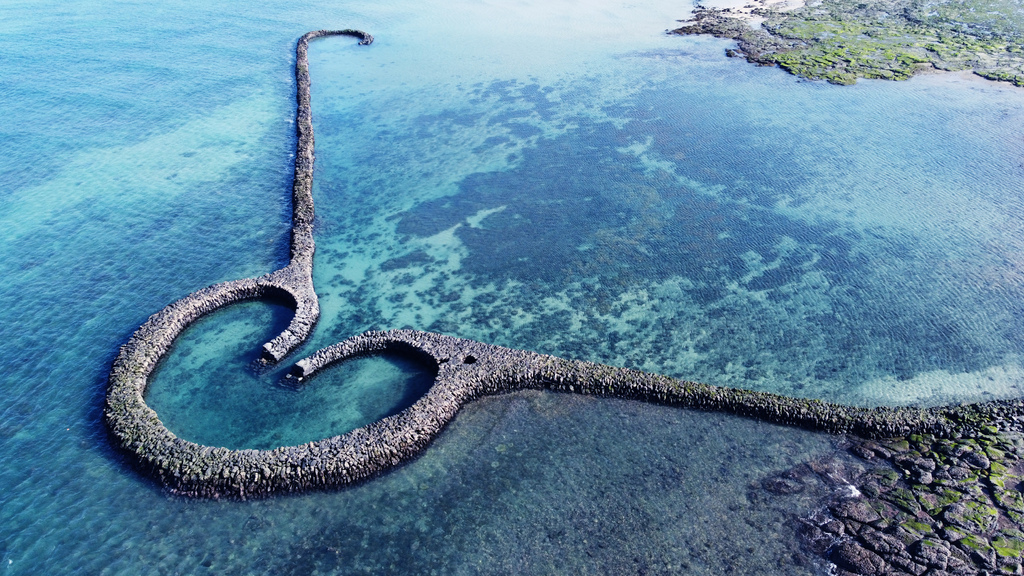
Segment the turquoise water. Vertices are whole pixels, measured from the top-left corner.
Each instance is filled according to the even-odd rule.
[[[299,386],[282,384],[282,378],[291,367],[286,365],[269,370],[261,368],[257,362],[260,350],[250,343],[270,340],[285,329],[291,317],[290,309],[256,302],[231,306],[196,323],[176,344],[174,353],[160,366],[146,397],[147,403],[162,416],[166,426],[200,444],[233,448],[270,449],[301,444],[366,425],[408,408],[429,389],[437,370],[416,361],[395,355],[386,355],[355,359],[330,367],[309,383]],[[195,374],[210,375],[206,378],[195,378]]]
[[[106,374],[119,346],[146,317],[172,300],[210,283],[265,273],[286,262],[294,103],[292,57],[295,38],[313,28],[359,27],[378,37],[370,48],[344,38],[317,40],[310,51],[317,150],[317,288],[324,316],[303,354],[365,329],[411,327],[722,384],[863,404],[942,403],[1019,395],[1024,376],[1020,259],[1024,92],[958,76],[931,75],[903,83],[866,82],[840,89],[724,58],[725,41],[663,35],[690,8],[667,2],[385,2],[374,5],[337,2],[218,4],[174,2],[7,2],[0,23],[1,191],[0,430],[0,565],[8,574],[673,572],[810,574],[819,569],[799,554],[791,519],[812,509],[825,486],[782,498],[758,489],[761,478],[840,449],[834,438],[739,419],[621,402],[531,392],[472,404],[421,459],[354,489],[247,503],[188,501],[168,497],[111,451],[100,418]],[[244,447],[300,442],[347,430],[400,408],[421,391],[430,372],[392,357],[343,364],[302,391],[276,385],[281,370],[254,371],[254,352],[288,313],[255,302],[228,308],[191,328],[161,368],[147,396],[174,432],[188,439]]]

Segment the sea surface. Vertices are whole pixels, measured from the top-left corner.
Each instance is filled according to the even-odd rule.
[[[111,449],[101,419],[106,376],[118,348],[147,317],[175,299],[215,282],[263,274],[287,264],[294,132],[294,43],[309,29],[353,27],[377,37],[368,48],[345,36],[315,40],[309,50],[317,160],[315,282],[323,313],[314,337],[293,359],[367,329],[413,328],[712,383],[862,405],[934,405],[1021,396],[1024,366],[1024,91],[951,73],[837,88],[725,57],[726,40],[665,35],[693,7],[685,2],[613,0],[424,0],[253,2],[12,0],[4,3],[0,28],[0,569],[4,574],[545,574],[560,573],[817,574],[827,569],[801,552],[795,527],[833,487],[815,484],[787,497],[763,491],[762,480],[808,461],[835,462],[856,471],[839,438],[733,417],[613,400],[538,392],[518,393],[471,403],[421,458],[357,487],[252,502],[196,501],[169,496]],[[268,302],[231,305],[190,327],[153,379],[146,398],[173,432],[189,440],[234,448],[268,448],[341,434],[409,406],[432,383],[429,367],[388,355],[342,364],[301,390],[276,384],[287,364],[261,373],[252,367],[260,345],[287,325],[291,312]]]

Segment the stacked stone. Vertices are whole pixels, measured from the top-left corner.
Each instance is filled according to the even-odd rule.
[[[309,336],[319,317],[319,304],[313,288],[312,271],[315,243],[313,237],[314,207],[312,192],[315,141],[312,120],[310,89],[310,80],[308,70],[308,42],[314,38],[335,35],[345,35],[359,37],[361,46],[371,44],[374,37],[362,31],[346,29],[312,31],[301,37],[297,44],[295,69],[297,88],[296,133],[297,139],[294,169],[292,201],[293,214],[289,265],[275,274],[290,287],[296,302],[295,315],[287,330],[263,346],[263,362],[268,363],[278,363]]]
[[[344,30],[321,30],[308,32],[299,39],[296,48],[295,76],[297,85],[296,98],[296,131],[297,141],[295,157],[293,188],[293,211],[291,257],[292,263],[300,262],[311,271],[314,247],[312,233],[314,210],[312,191],[315,140],[313,131],[310,92],[310,79],[308,69],[308,42],[315,38],[334,35],[346,35],[360,38],[359,45],[370,45],[374,38],[366,32],[356,30],[346,29]]]

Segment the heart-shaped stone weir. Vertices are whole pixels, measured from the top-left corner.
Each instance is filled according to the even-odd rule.
[[[142,470],[156,477],[174,493],[192,496],[244,498],[350,484],[378,474],[416,456],[428,446],[466,403],[482,396],[524,389],[541,389],[626,398],[730,413],[830,432],[879,437],[925,432],[941,436],[954,435],[964,426],[990,418],[1024,415],[1024,403],[1016,400],[947,408],[862,408],[689,382],[642,372],[511,349],[434,333],[406,330],[365,333],[335,344],[297,362],[287,379],[300,386],[328,365],[350,358],[387,352],[417,356],[437,366],[433,387],[410,408],[348,433],[305,444],[268,450],[234,450],[200,445],[174,436],[144,400],[144,391],[154,370],[183,330],[201,317],[231,303],[255,299],[273,299],[287,303],[296,313],[285,331],[263,346],[263,362],[278,363],[309,337],[319,317],[319,304],[312,284],[313,240],[313,131],[311,119],[307,49],[310,39],[331,35],[356,36],[367,46],[373,39],[369,34],[354,30],[308,32],[297,42],[297,140],[293,193],[293,215],[290,264],[262,277],[220,283],[190,294],[151,316],[121,349],[110,372],[104,416],[114,443],[128,453]]]

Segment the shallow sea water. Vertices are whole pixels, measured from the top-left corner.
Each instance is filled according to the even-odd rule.
[[[293,42],[310,28],[359,27],[378,37],[370,48],[343,37],[317,40],[310,51],[317,150],[317,289],[324,313],[312,341],[294,358],[366,329],[411,327],[720,384],[863,404],[935,404],[1019,395],[1024,376],[1021,295],[1021,184],[1024,180],[1024,92],[952,75],[931,75],[903,83],[866,82],[840,89],[724,58],[725,41],[664,35],[690,8],[667,2],[353,2],[255,3],[240,14],[235,5],[187,1],[58,3],[35,0],[7,3],[0,24],[1,194],[0,323],[0,568],[9,574],[680,573],[813,573],[822,570],[799,553],[793,520],[816,506],[825,486],[782,498],[759,489],[761,479],[811,459],[842,457],[840,439],[737,418],[610,400],[529,391],[471,404],[419,460],[353,489],[251,502],[188,501],[167,496],[111,450],[100,419],[106,374],[119,346],[146,317],[172,300],[214,282],[266,273],[286,263],[294,104]],[[349,430],[400,408],[429,384],[430,371],[398,358],[372,358],[341,365],[300,391],[276,384],[285,366],[262,373],[251,368],[259,345],[288,320],[288,312],[262,302],[228,307],[191,327],[157,374],[147,396],[174,432],[193,440],[239,448],[298,443]]]

